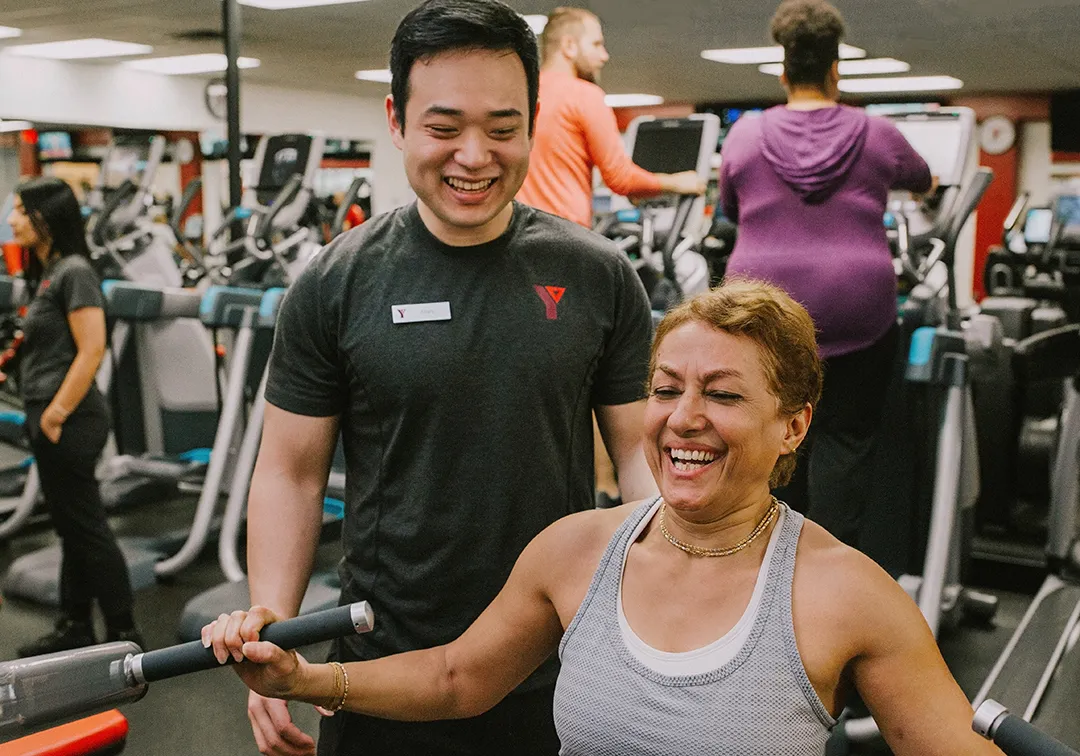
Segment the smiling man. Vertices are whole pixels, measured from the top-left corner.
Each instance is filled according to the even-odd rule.
[[[311,570],[321,521],[323,489],[340,431],[347,464],[342,600],[371,600],[378,616],[375,632],[336,643],[331,658],[347,662],[441,644],[458,636],[494,598],[526,544],[555,519],[593,506],[592,413],[595,409],[627,502],[655,490],[641,448],[643,398],[650,334],[650,315],[644,290],[628,261],[609,242],[574,224],[513,202],[527,171],[537,106],[538,58],[535,38],[519,14],[497,0],[430,0],[412,11],[398,27],[391,50],[392,94],[387,101],[388,124],[418,201],[348,232],[322,252],[293,286],[282,305],[270,368],[265,428],[249,500],[248,555],[252,603],[270,607],[283,617],[296,614]],[[556,670],[553,661],[543,667],[500,705],[478,718],[448,722],[396,723],[341,712],[322,721],[319,749],[322,754],[556,754],[559,748],[551,717]],[[313,754],[314,741],[292,724],[283,702],[251,695],[248,712],[262,753]]]

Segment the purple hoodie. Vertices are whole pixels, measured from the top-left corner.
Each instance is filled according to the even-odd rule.
[[[728,274],[764,279],[779,285],[807,308],[817,325],[820,354],[826,358],[865,349],[881,338],[896,320],[896,281],[883,223],[889,189],[928,190],[932,181],[927,165],[890,121],[868,116],[863,110],[841,105],[812,111],[795,111],[782,106],[769,109],[760,117],[739,119],[726,138],[722,150],[720,198],[723,212],[740,226],[738,239],[727,268]]]

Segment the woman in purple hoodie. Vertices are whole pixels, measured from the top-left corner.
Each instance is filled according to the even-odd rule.
[[[763,279],[780,286],[808,309],[818,330],[819,351],[825,363],[825,381],[807,457],[791,486],[781,492],[788,501],[849,545],[857,545],[861,514],[871,486],[874,444],[897,347],[896,280],[883,222],[889,189],[928,192],[934,183],[928,166],[891,122],[839,103],[839,45],[845,30],[838,10],[823,0],[784,0],[771,21],[771,34],[786,52],[781,82],[788,95],[787,105],[770,108],[760,117],[737,121],[723,144],[720,189],[721,210],[739,225],[738,240],[727,267],[727,275]]]

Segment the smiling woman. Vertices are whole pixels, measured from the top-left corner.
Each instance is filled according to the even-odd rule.
[[[768,284],[737,280],[689,301],[664,318],[652,353],[644,446],[662,496],[612,509],[580,512],[552,524],[528,545],[499,595],[460,638],[442,646],[337,667],[311,664],[268,643],[254,642],[256,630],[276,615],[261,606],[205,628],[203,638],[221,659],[241,651],[248,661],[236,669],[249,686],[265,695],[336,706],[386,719],[432,720],[471,717],[490,709],[556,650],[562,662],[553,704],[561,754],[636,753],[676,756],[697,753],[821,755],[848,695],[856,690],[870,708],[894,754],[999,754],[971,730],[968,701],[949,674],[918,608],[892,579],[871,561],[770,496],[770,485],[791,475],[795,450],[806,433],[823,381],[810,316],[783,291]],[[341,701],[340,675],[360,681]]]

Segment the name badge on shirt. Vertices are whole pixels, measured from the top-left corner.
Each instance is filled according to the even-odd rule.
[[[399,324],[451,320],[450,304],[448,301],[440,302],[393,305],[392,310],[393,324]]]

